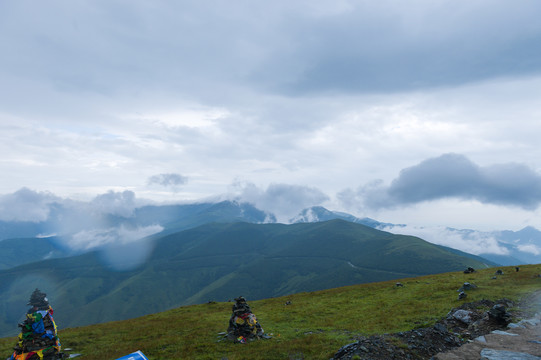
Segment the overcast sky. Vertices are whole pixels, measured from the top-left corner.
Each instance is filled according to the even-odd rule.
[[[14,203],[36,209],[35,204],[59,199],[95,201],[105,194],[135,204],[144,200],[185,202],[208,198],[238,198],[288,216],[307,206],[319,205],[386,222],[493,230],[517,230],[529,225],[541,228],[541,39],[541,1],[457,0],[361,1],[332,0],[242,1],[119,1],[113,0],[41,1],[0,1],[0,214],[6,220]]]

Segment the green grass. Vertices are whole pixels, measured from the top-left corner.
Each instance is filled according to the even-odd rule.
[[[405,287],[395,287],[396,281],[391,281],[358,285],[255,301],[247,300],[266,332],[274,334],[271,340],[260,340],[244,345],[218,341],[218,333],[226,330],[232,304],[226,302],[188,306],[134,319],[71,329],[62,329],[62,324],[57,324],[63,347],[73,348],[75,352],[84,353],[82,360],[111,360],[141,349],[149,359],[252,359],[328,359],[342,346],[353,341],[355,336],[404,331],[419,327],[428,326],[446,315],[451,308],[459,306],[463,301],[457,300],[457,289],[466,281],[476,284],[478,289],[468,292],[467,301],[507,298],[513,300],[518,300],[541,288],[541,265],[528,265],[515,272],[514,267],[501,267],[505,274],[492,280],[496,268],[481,270],[472,274],[457,272],[403,279],[399,280]],[[2,338],[0,342],[0,356],[8,356],[16,342],[16,338]],[[291,301],[291,305],[285,305],[285,301]]]

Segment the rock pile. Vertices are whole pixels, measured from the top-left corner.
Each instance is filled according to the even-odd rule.
[[[504,329],[507,324],[500,322],[502,318],[509,319],[509,314],[505,311],[505,307],[513,305],[511,301],[503,299],[496,302],[485,300],[462,304],[461,306],[450,311],[447,316],[431,327],[421,328],[399,333],[368,336],[360,336],[358,340],[339,349],[331,360],[362,359],[381,360],[404,359],[429,359],[436,354],[445,351],[456,348],[475,338],[487,334],[496,329]],[[494,315],[498,315],[497,319]]]
[[[34,290],[28,303],[31,307],[26,314],[26,318],[23,323],[19,324],[21,331],[17,345],[14,348],[14,352],[8,360],[57,360],[66,358],[61,351],[61,345],[57,333],[57,329],[53,317],[53,310],[49,303],[45,293],[41,292],[38,288]]]
[[[245,343],[256,339],[265,338],[271,338],[264,333],[264,332],[256,317],[252,312],[250,307],[247,303],[245,298],[241,296],[241,297],[235,299],[235,303],[232,308],[232,314],[230,318],[226,337],[236,343]]]

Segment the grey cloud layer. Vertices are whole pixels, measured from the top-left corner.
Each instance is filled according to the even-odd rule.
[[[0,59],[0,70],[16,92],[32,88],[36,84],[62,92],[82,92],[108,96],[119,92],[136,94],[143,89],[163,89],[214,102],[236,93],[225,89],[248,87],[260,91],[304,94],[325,91],[355,92],[390,91],[457,84],[506,75],[538,73],[541,68],[541,51],[538,45],[541,35],[541,25],[537,20],[541,4],[535,1],[522,0],[519,5],[504,1],[457,2],[453,1],[413,1],[402,3],[387,0],[376,2],[301,1],[249,2],[242,1],[192,2],[158,2],[132,1],[128,4],[112,1],[72,2],[51,1],[43,4],[24,1],[3,2],[0,17],[5,56]],[[507,30],[502,36],[492,36],[503,27]]]
[[[245,0],[226,1],[112,0],[39,2],[24,0],[0,2],[0,80],[0,129],[2,134],[0,172],[6,174],[0,193],[12,193],[24,186],[65,196],[89,194],[96,197],[93,206],[128,215],[134,208],[133,198],[121,192],[126,189],[155,200],[190,200],[224,193],[234,178],[257,186],[244,192],[250,199],[281,212],[330,201],[327,195],[378,177],[389,183],[397,171],[437,153],[476,154],[479,164],[502,162],[504,166],[485,167],[458,160],[446,162],[464,172],[442,175],[437,183],[424,184],[416,174],[423,171],[438,179],[434,163],[407,171],[389,186],[375,183],[339,194],[353,209],[359,202],[376,210],[447,197],[532,208],[537,208],[537,174],[518,164],[513,171],[525,175],[519,179],[506,173],[512,161],[533,163],[541,158],[536,135],[541,131],[538,113],[541,84],[540,1],[531,0],[424,1],[279,0],[265,3]],[[28,212],[0,210],[0,217],[39,220],[47,215],[47,200]],[[521,181],[533,191],[532,197],[519,190]],[[182,175],[169,172],[182,168]]]
[[[351,11],[339,16],[320,19],[317,26],[307,25],[305,35],[316,35],[308,42],[301,42],[300,51],[311,55],[313,60],[303,73],[291,87],[300,93],[321,91],[378,92],[399,91],[431,87],[455,85],[503,76],[538,73],[540,69],[541,50],[535,45],[541,38],[541,27],[535,19],[541,5],[532,1],[522,2],[523,7],[511,3],[478,1],[474,3],[460,3],[444,1],[432,2],[414,2],[401,3],[384,1],[368,8],[363,5],[356,5]],[[534,26],[506,28],[504,36],[495,37],[491,35],[500,31],[503,24],[518,24],[523,22]]]
[[[456,198],[466,200],[475,200],[482,203],[506,206],[514,206],[529,210],[535,210],[541,202],[541,175],[537,173],[525,165],[514,163],[498,164],[484,167],[477,165],[463,155],[457,154],[445,154],[439,157],[426,160],[417,165],[402,170],[399,175],[388,187],[381,182],[376,182],[360,188],[356,191],[346,190],[338,195],[341,200],[351,206],[357,201],[370,208],[388,208],[404,206],[422,202],[448,198]]]

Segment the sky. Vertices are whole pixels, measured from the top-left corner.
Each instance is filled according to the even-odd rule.
[[[534,0],[429,0],[392,1],[298,0],[259,2],[243,0],[211,1],[76,0],[39,2],[22,0],[0,2],[0,220],[39,220],[47,217],[47,205],[55,201],[86,201],[106,209],[150,203],[182,203],[207,200],[232,199],[248,201],[287,220],[303,208],[316,205],[382,221],[417,226],[466,228],[482,230],[518,230],[528,225],[541,229],[541,46],[541,2]]]

